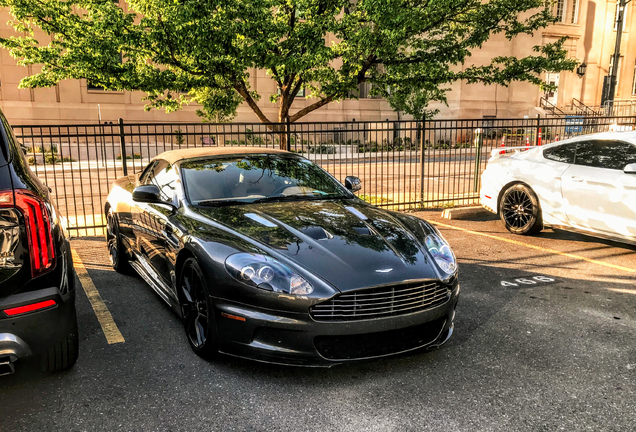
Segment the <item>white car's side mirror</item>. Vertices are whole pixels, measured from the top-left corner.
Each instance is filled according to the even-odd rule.
[[[633,163],[626,165],[623,170],[625,174],[636,174],[636,163]]]

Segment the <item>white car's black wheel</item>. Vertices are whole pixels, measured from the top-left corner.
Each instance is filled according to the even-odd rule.
[[[125,275],[131,272],[131,268],[123,246],[118,223],[115,213],[110,208],[107,217],[107,231],[106,236],[110,262],[114,270]]]
[[[530,188],[522,184],[515,184],[507,189],[503,194],[500,201],[499,210],[500,217],[508,230],[514,234],[525,235],[541,232],[543,225],[541,211],[538,198]]]
[[[202,271],[195,258],[190,258],[185,261],[181,271],[179,287],[181,296],[181,307],[186,334],[189,342],[196,354],[204,358],[213,358],[218,352],[218,339],[212,304]]]

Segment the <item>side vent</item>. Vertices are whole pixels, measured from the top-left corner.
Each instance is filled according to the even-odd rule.
[[[354,230],[360,235],[364,235],[366,236],[371,235],[371,232],[368,227],[364,226],[365,227],[353,227]]]
[[[311,226],[312,227],[307,227],[300,229],[301,232],[310,237],[316,240],[323,240],[332,239],[333,235],[329,233],[321,227]]]

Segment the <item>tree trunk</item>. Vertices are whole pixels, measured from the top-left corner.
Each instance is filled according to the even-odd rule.
[[[288,150],[288,136],[287,129],[288,125],[286,123],[288,119],[289,115],[289,109],[291,105],[290,101],[288,100],[289,96],[288,94],[283,94],[280,99],[280,103],[278,119],[278,123],[275,127],[275,131],[278,132],[280,147],[278,147],[282,150]]]

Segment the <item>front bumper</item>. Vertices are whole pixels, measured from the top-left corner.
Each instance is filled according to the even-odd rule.
[[[316,322],[308,313],[304,314],[267,310],[219,299],[214,300],[220,351],[226,354],[272,363],[326,367],[345,362],[384,357],[428,347],[438,346],[446,342],[452,333],[455,310],[459,295],[459,283],[452,290],[448,301],[443,304],[420,312],[377,319],[337,322]]]
[[[75,292],[74,290],[62,295],[58,288],[53,287],[14,295],[0,300],[0,360],[5,359],[14,362],[20,359],[44,353],[48,348],[66,339],[69,334],[76,331]],[[50,308],[11,317],[1,311],[12,308],[43,301],[53,299],[57,304]]]

